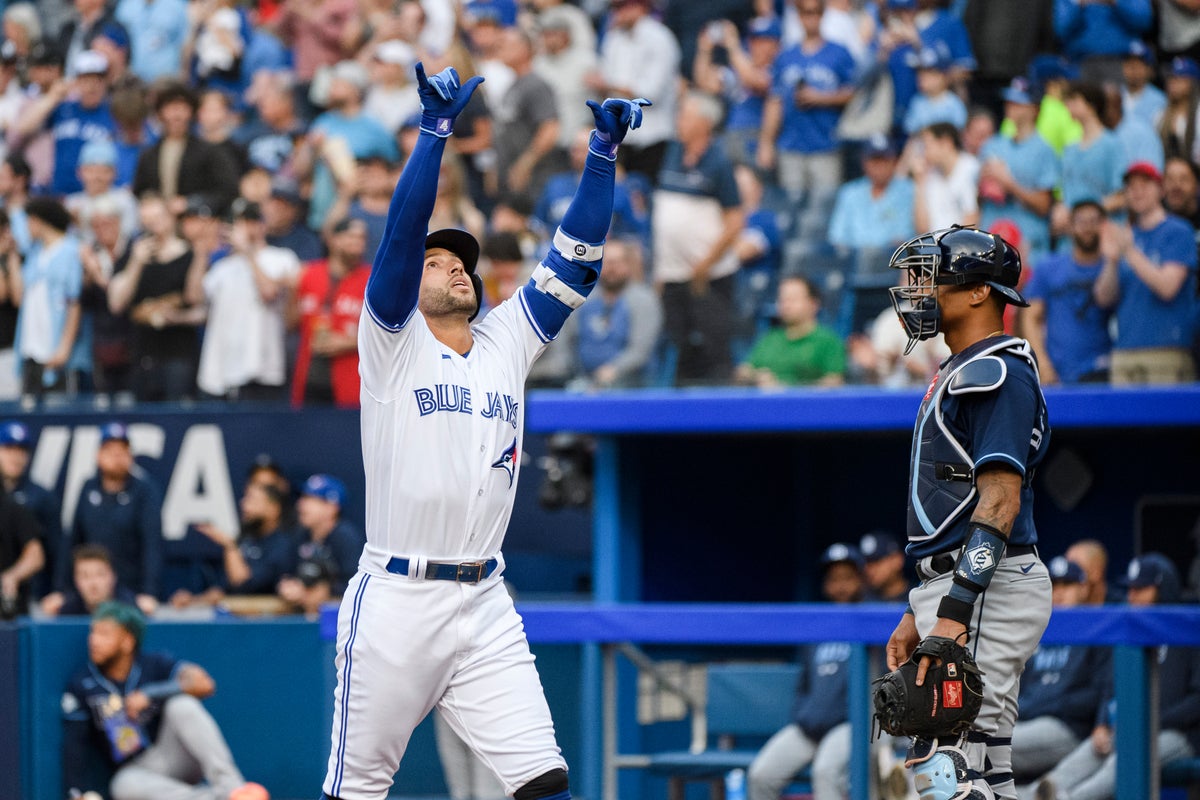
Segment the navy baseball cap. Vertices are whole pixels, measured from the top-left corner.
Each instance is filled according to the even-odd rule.
[[[1060,555],[1052,559],[1048,565],[1048,569],[1052,582],[1056,583],[1060,582],[1080,584],[1086,583],[1086,575],[1081,567],[1077,564]]]
[[[910,53],[906,58],[907,65],[915,69],[930,69],[942,71],[949,69],[952,64],[952,59],[950,55],[942,46],[932,46]]]
[[[426,238],[425,245],[426,250],[437,248],[445,249],[456,255],[462,260],[465,271],[469,274],[475,273],[480,253],[480,245],[473,235],[460,229],[446,228],[429,233]]]
[[[1151,586],[1162,586],[1173,583],[1178,586],[1179,580],[1178,572],[1172,561],[1161,553],[1148,553],[1134,558],[1129,564],[1123,583],[1131,588],[1145,588]]]
[[[345,505],[347,493],[345,486],[339,479],[327,474],[316,474],[309,477],[304,483],[300,495],[316,497],[327,502],[334,503],[340,507]]]
[[[100,437],[101,445],[110,441],[121,441],[127,443],[130,441],[127,428],[123,423],[117,422],[110,422],[101,427]]]
[[[1126,58],[1139,60],[1151,67],[1156,66],[1156,58],[1153,50],[1140,40],[1132,40],[1126,54]]]
[[[1030,63],[1028,70],[1028,75],[1032,82],[1040,85],[1049,80],[1060,79],[1073,80],[1078,77],[1078,69],[1062,56],[1046,54],[1035,57]]]
[[[772,16],[761,16],[751,19],[747,26],[746,33],[747,38],[756,37],[772,38],[777,40],[782,38],[782,27],[778,19]]]
[[[890,137],[883,133],[874,133],[865,142],[862,149],[862,158],[891,158],[897,156],[897,149],[894,143]]]
[[[866,562],[872,562],[901,551],[900,544],[893,535],[885,531],[873,531],[864,535],[860,540],[859,547],[862,556]]]
[[[893,10],[915,10],[917,7],[917,0],[888,0],[887,5],[888,9]]]
[[[15,421],[6,421],[0,424],[0,446],[18,446],[27,449],[31,447],[31,438],[27,427],[22,423]]]
[[[864,564],[862,555],[855,546],[843,543],[836,543],[827,547],[820,557],[820,563],[822,567],[827,567],[833,564],[842,562],[851,563],[861,570]]]
[[[1002,96],[1005,102],[1028,105],[1032,105],[1036,104],[1033,96],[1033,91],[1028,79],[1018,76],[1012,80],[1008,87],[1003,91]]]
[[[1185,57],[1177,57],[1172,60],[1168,69],[1168,75],[1178,77],[1186,77],[1191,79],[1200,81],[1200,67],[1195,60]]]

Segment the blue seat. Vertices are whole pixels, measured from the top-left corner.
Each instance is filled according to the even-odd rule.
[[[646,770],[668,778],[670,800],[683,800],[685,783],[691,781],[708,781],[712,798],[718,800],[724,796],[724,777],[731,769],[748,769],[763,742],[789,723],[800,667],[795,664],[755,662],[715,663],[708,666],[704,709],[697,708],[693,713],[705,715],[709,744],[703,752],[684,750],[650,753]]]

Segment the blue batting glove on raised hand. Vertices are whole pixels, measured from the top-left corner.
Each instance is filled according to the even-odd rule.
[[[643,116],[642,107],[653,105],[650,101],[644,98],[637,98],[632,100],[608,98],[601,104],[591,100],[587,101],[587,105],[592,111],[595,120],[596,138],[602,143],[608,145],[617,145],[622,142],[628,131],[640,127]]]
[[[420,130],[445,139],[452,134],[454,120],[468,103],[475,89],[485,79],[477,76],[460,85],[459,76],[454,67],[448,67],[431,77],[426,76],[422,63],[418,62],[415,66],[418,92],[422,108]]]

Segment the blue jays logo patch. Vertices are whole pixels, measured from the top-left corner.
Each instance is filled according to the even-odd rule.
[[[503,451],[498,459],[491,464],[492,469],[501,469],[506,473],[509,479],[509,488],[513,484],[518,456],[517,441],[514,436],[512,443]]]

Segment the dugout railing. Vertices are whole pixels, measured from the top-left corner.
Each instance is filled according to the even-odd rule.
[[[590,723],[596,730],[584,731],[583,764],[602,764],[601,775],[584,774],[581,795],[612,800],[631,796],[621,790],[619,771],[646,763],[622,749],[617,731],[629,729],[630,693],[619,686],[617,662],[622,643],[635,642],[645,645],[715,645],[744,647],[749,654],[756,647],[827,641],[852,641],[849,713],[853,731],[850,783],[852,800],[868,800],[871,678],[867,648],[886,642],[903,608],[890,605],[733,605],[659,604],[592,606],[526,604],[521,608],[531,643],[577,644],[596,649],[598,672],[589,676],[586,658],[583,691],[585,709],[594,702],[603,713]],[[1110,606],[1057,609],[1041,642],[1048,644],[1087,644],[1113,647],[1116,697],[1117,798],[1158,798],[1161,766],[1154,750],[1157,730],[1157,650],[1158,646],[1200,647],[1200,606],[1140,608]],[[1188,764],[1183,772],[1194,774],[1194,764]],[[791,704],[791,696],[780,698],[782,704]]]

